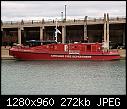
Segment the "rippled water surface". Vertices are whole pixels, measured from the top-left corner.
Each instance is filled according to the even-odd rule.
[[[100,95],[119,94],[121,95],[126,94],[126,75],[125,60],[111,61],[26,61],[6,60],[2,60],[1,63],[1,93],[2,95],[6,95],[10,94],[17,95],[21,94],[24,95],[44,95],[53,94],[51,95],[58,94],[56,95],[62,94],[62,95],[66,94],[70,95],[74,94],[79,95]]]

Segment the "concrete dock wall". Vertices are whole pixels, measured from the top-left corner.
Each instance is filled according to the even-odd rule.
[[[8,46],[5,48],[3,45],[1,48],[1,59],[7,60],[6,59],[8,60],[15,59],[14,57],[9,55],[9,48],[12,48]]]

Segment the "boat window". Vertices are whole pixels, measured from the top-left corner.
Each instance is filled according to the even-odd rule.
[[[34,40],[29,40],[31,41],[26,41],[26,45],[28,45],[32,47],[35,46],[45,45],[49,44],[53,44],[53,43],[57,44],[57,42],[53,41],[46,41]]]
[[[87,45],[87,51],[91,51],[91,45]]]
[[[74,46],[74,48],[77,48],[77,46]]]
[[[29,47],[38,46],[42,44],[39,42],[28,42],[25,44],[31,46]]]

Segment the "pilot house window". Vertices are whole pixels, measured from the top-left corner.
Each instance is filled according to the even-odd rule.
[[[91,51],[91,45],[87,45],[87,51]]]

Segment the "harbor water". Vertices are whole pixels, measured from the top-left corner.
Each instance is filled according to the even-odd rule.
[[[1,94],[4,95],[66,95],[118,95],[125,95],[126,93],[126,69],[125,60],[105,61],[26,61],[6,60],[2,60],[1,63]]]

